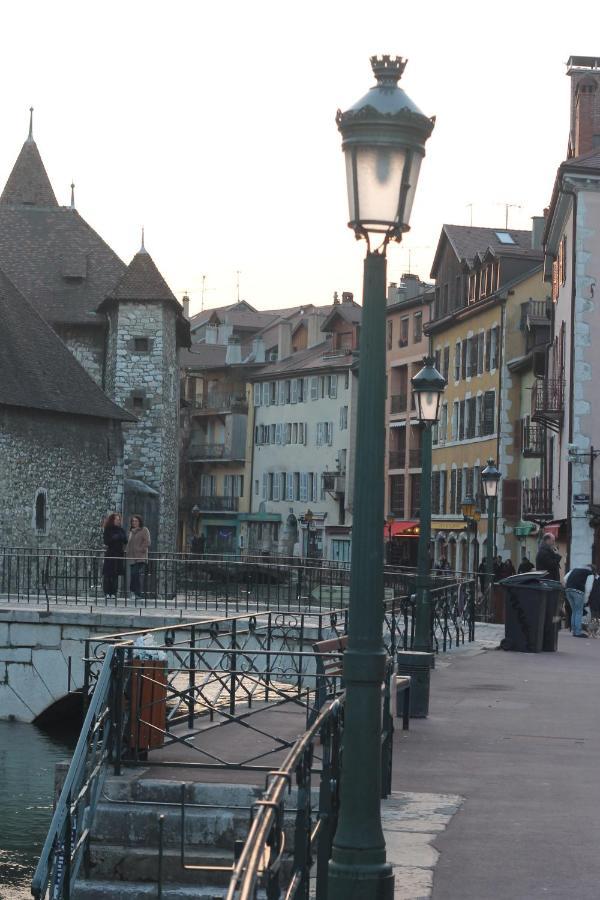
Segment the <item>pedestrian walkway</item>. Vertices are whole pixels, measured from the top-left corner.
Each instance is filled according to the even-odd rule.
[[[600,722],[596,698],[600,684],[600,640],[577,640],[568,633],[560,632],[558,653],[523,654],[485,648],[499,645],[499,626],[478,627],[478,644],[438,659],[431,677],[430,716],[425,720],[412,720],[408,736],[396,731],[393,772],[393,791],[422,795],[438,805],[420,829],[429,836],[413,844],[414,854],[405,840],[401,863],[416,871],[412,891],[398,868],[396,899],[471,900],[527,900],[538,897],[595,900],[600,896],[600,855],[598,845],[600,810],[600,782],[596,768],[600,743]],[[390,860],[398,862],[397,853],[390,844]],[[427,888],[433,874],[433,894]],[[449,805],[444,810],[443,797],[448,796]],[[449,812],[443,823],[438,816]],[[428,821],[439,824],[429,829]],[[423,840],[430,851],[424,853]]]

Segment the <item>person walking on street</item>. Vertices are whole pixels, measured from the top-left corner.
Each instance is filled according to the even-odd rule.
[[[485,593],[485,591],[487,576],[487,568],[485,558],[480,563],[477,570],[480,584],[480,589],[482,597]]]
[[[127,543],[127,536],[122,526],[122,520],[120,514],[112,513],[105,521],[103,533],[103,541],[106,548],[103,566],[103,589],[106,598],[118,596],[118,578],[124,574],[124,561],[125,547]]]
[[[565,589],[567,600],[571,609],[572,636],[587,638],[588,634],[582,629],[582,619],[584,607],[588,602],[595,581],[595,573],[592,566],[572,568],[565,576]]]
[[[143,526],[143,521],[140,515],[132,515],[130,521],[130,529],[126,552],[127,561],[130,567],[130,582],[131,600],[142,596],[144,589],[144,575],[148,558],[148,552],[151,542],[150,534],[147,528]]]
[[[509,556],[508,558],[501,563],[500,575],[502,579],[510,577],[516,574],[514,566]]]
[[[535,566],[538,571],[547,571],[551,579],[560,582],[560,562],[562,557],[555,549],[555,536],[549,532],[544,535],[536,556]]]
[[[520,564],[518,568],[518,574],[525,574],[531,571],[535,568],[533,563],[529,560],[525,554],[523,554],[521,560]]]

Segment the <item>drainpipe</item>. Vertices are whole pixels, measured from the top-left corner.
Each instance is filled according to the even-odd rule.
[[[577,222],[577,193],[571,189],[563,188],[564,193],[572,197],[573,203],[572,248],[571,304],[570,351],[569,394],[569,421],[568,442],[572,443],[573,439],[574,371],[574,354],[576,280],[576,244]],[[565,568],[565,572],[569,571],[571,567],[572,522],[570,513],[572,508],[572,464],[568,464],[567,506],[567,550]]]

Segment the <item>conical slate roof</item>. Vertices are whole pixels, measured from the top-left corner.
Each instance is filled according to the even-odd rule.
[[[0,331],[0,407],[4,406],[43,410],[49,412],[125,421],[135,421],[135,417],[108,398],[54,331],[34,309],[0,270],[0,320],[2,324]]]
[[[58,203],[35,142],[31,136],[25,142],[14,165],[0,198],[0,206],[11,206],[58,207]]]
[[[142,249],[134,256],[114,290],[109,294],[109,299],[120,301],[159,301],[177,305],[177,310],[182,308],[170,289],[147,251]]]

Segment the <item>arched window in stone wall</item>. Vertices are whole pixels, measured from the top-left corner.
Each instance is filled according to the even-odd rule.
[[[40,535],[45,535],[48,531],[48,501],[46,489],[40,488],[36,493],[34,504],[34,510],[33,523],[36,533]]]

